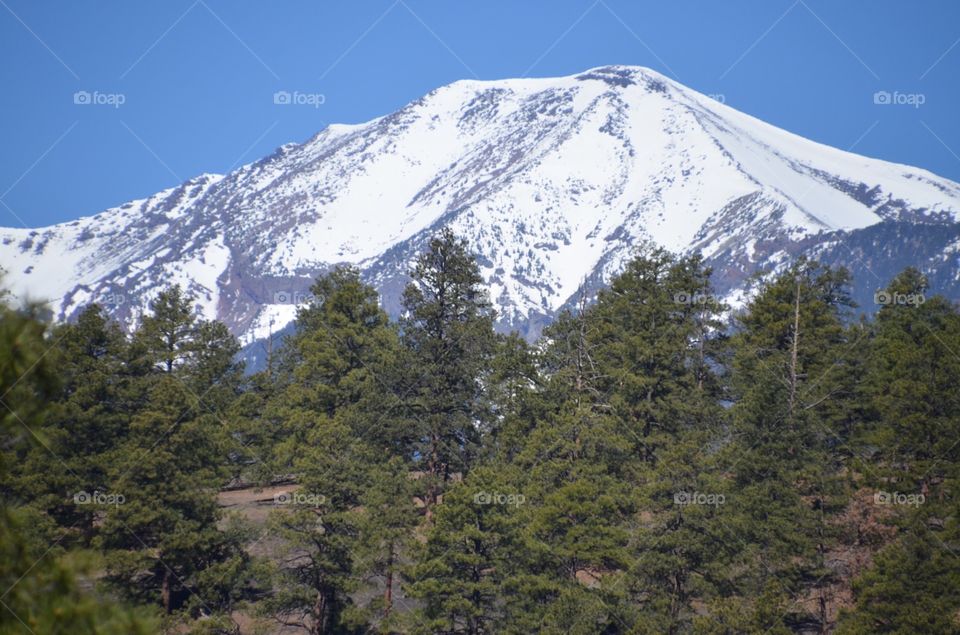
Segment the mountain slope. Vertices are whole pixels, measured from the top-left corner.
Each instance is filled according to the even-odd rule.
[[[919,169],[858,156],[806,140],[752,118],[642,67],[603,67],[565,78],[457,82],[436,90],[396,112],[361,125],[333,125],[303,144],[286,144],[270,156],[223,176],[205,175],[146,199],[70,223],[34,230],[0,229],[0,262],[15,293],[47,299],[58,318],[69,318],[91,300],[107,304],[118,318],[130,324],[161,287],[178,281],[196,295],[207,317],[220,317],[247,344],[288,323],[313,277],[336,263],[355,263],[381,291],[386,307],[395,311],[410,260],[436,228],[449,225],[470,241],[478,255],[503,327],[534,333],[577,294],[582,284],[601,284],[643,241],[678,251],[698,249],[713,262],[722,292],[737,292],[747,275],[828,243],[837,255],[855,233],[887,221],[903,228],[929,224],[953,226],[960,211],[960,185]]]

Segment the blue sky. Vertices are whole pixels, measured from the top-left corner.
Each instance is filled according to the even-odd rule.
[[[486,0],[479,2],[436,0],[271,1],[235,0],[77,0],[0,0],[0,81],[3,97],[0,107],[0,226],[39,226],[72,219],[152,193],[203,172],[222,172],[264,156],[283,143],[305,140],[332,122],[356,123],[387,113],[436,87],[458,79],[566,75],[606,63],[649,66],[703,93],[721,95],[728,105],[814,140],[875,157],[919,166],[960,182],[960,3],[953,0],[756,0],[643,2],[619,0]],[[300,105],[274,104],[277,90],[315,97]],[[886,91],[903,103],[875,104],[876,92]]]

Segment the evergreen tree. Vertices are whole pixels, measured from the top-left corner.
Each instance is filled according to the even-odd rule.
[[[193,616],[227,610],[238,598],[246,556],[242,549],[243,531],[219,529],[220,513],[215,494],[228,477],[225,468],[227,436],[219,408],[235,391],[241,369],[234,360],[238,347],[221,325],[197,320],[191,300],[175,286],[157,296],[133,339],[140,361],[152,371],[141,379],[140,389],[146,395],[144,405],[131,420],[128,440],[120,447],[109,477],[114,504],[106,509],[99,544],[108,551],[109,579],[121,590],[141,601],[159,603],[167,614],[185,607]]]
[[[272,535],[282,539],[276,554],[278,562],[274,574],[274,593],[262,604],[262,610],[281,624],[300,627],[312,635],[350,632],[349,622],[352,600],[350,596],[359,586],[354,575],[353,563],[357,521],[348,501],[352,494],[347,488],[332,489],[328,484],[319,494],[310,479],[304,485],[281,499],[285,508],[271,514],[269,527]],[[334,452],[346,450],[345,444],[324,446]]]
[[[538,420],[544,417],[549,408],[543,397],[544,386],[538,351],[517,334],[498,337],[495,353],[490,361],[489,374],[486,378],[486,393],[491,409],[489,425],[483,432],[483,459],[485,463],[494,462],[508,463],[515,459]]]
[[[73,496],[83,492],[107,491],[109,466],[116,458],[116,450],[126,437],[134,405],[126,400],[132,378],[126,364],[127,341],[116,324],[109,322],[98,305],[92,305],[82,312],[75,323],[60,326],[50,335],[55,349],[49,353],[63,379],[47,415],[42,431],[44,446],[35,446],[17,469],[22,492],[32,500],[32,505],[51,515],[61,528],[78,531],[81,542],[88,543],[94,532],[95,510],[90,506],[77,506]]]
[[[954,353],[960,346],[960,314],[943,296],[928,296],[928,281],[918,270],[909,267],[876,295],[881,304],[874,327],[875,335],[866,362],[867,372],[863,397],[868,426],[861,437],[869,456],[857,466],[874,489],[881,517],[896,529],[896,539],[879,552],[873,565],[854,582],[855,610],[845,613],[838,631],[846,633],[933,633],[960,632],[958,582],[960,578],[960,530],[957,500],[960,477],[956,440],[960,434],[960,404],[955,387],[960,379],[960,361]],[[897,500],[915,501],[910,505],[896,505]]]
[[[629,557],[624,560],[629,571],[624,587],[632,605],[623,618],[648,631],[673,632],[686,628],[694,612],[694,601],[703,602],[714,590],[718,556],[725,546],[721,517],[726,488],[719,476],[714,455],[723,437],[723,412],[718,403],[723,394],[723,380],[716,374],[722,349],[719,316],[725,308],[712,294],[709,271],[698,256],[679,258],[657,248],[635,257],[599,296],[589,318],[594,330],[589,331],[590,360],[600,388],[593,401],[615,421],[614,431],[630,446],[607,470],[635,486],[631,491],[631,506],[640,510],[627,527],[633,538]]]
[[[227,463],[230,470],[230,483],[236,487],[252,483],[260,485],[269,483],[278,477],[272,459],[282,434],[283,426],[277,415],[277,409],[270,407],[279,404],[276,395],[283,390],[279,373],[269,370],[264,370],[247,377],[242,381],[239,393],[226,412],[229,438],[232,442],[228,447]]]
[[[431,513],[451,477],[456,473],[466,474],[478,453],[480,430],[489,416],[482,383],[490,357],[494,351],[493,312],[486,297],[478,267],[465,242],[457,238],[447,229],[430,241],[429,249],[418,258],[411,275],[413,279],[403,293],[404,316],[401,321],[402,339],[407,354],[401,358],[409,380],[401,390],[406,426],[404,436],[409,442],[408,456],[422,465],[427,513]]]
[[[81,587],[77,576],[89,570],[80,559],[64,555],[58,544],[48,545],[37,540],[37,516],[28,509],[16,507],[6,486],[9,482],[13,457],[24,452],[24,446],[46,443],[41,428],[48,411],[48,405],[62,390],[54,360],[46,354],[51,341],[46,338],[46,326],[30,312],[15,311],[0,302],[0,467],[0,483],[4,484],[0,505],[0,585],[4,590],[0,600],[0,633],[89,634],[113,635],[154,633],[157,624],[144,613],[132,611],[120,604],[95,597]]]
[[[674,441],[680,432],[702,422],[706,399],[694,397],[699,392],[716,397],[716,381],[709,369],[712,355],[709,331],[720,327],[718,317],[724,307],[713,298],[709,284],[710,271],[704,267],[699,256],[679,260],[664,250],[656,249],[627,263],[624,271],[611,281],[609,289],[599,292],[596,308],[595,361],[602,373],[601,390],[624,427],[639,444],[640,459],[654,465],[659,448]]]
[[[955,505],[950,514],[947,527],[934,528],[917,523],[899,540],[879,552],[872,567],[857,579],[853,586],[856,602],[854,610],[844,612],[837,632],[851,635],[865,633],[929,634],[960,632],[960,623],[957,616],[960,609],[960,568],[958,564],[957,549],[960,545],[960,533],[957,522],[957,511]]]
[[[960,461],[960,451],[954,443],[960,435],[960,393],[955,388],[960,380],[960,360],[956,353],[960,348],[960,315],[943,296],[928,297],[928,282],[920,272],[911,268],[898,275],[878,296],[885,300],[876,317],[876,333],[870,355],[868,380],[871,416],[875,422],[867,440],[879,450],[883,473],[906,493],[916,491],[930,495],[932,485],[960,477],[956,467]]]
[[[782,619],[798,628],[804,623],[827,629],[827,588],[835,579],[835,572],[826,567],[826,554],[836,539],[827,515],[843,505],[842,461],[847,452],[839,452],[844,441],[830,425],[837,415],[834,404],[853,390],[845,357],[854,344],[844,339],[851,333],[842,324],[851,301],[846,289],[850,277],[845,270],[833,270],[803,258],[764,286],[739,318],[740,330],[734,338],[734,384],[737,401],[732,410],[735,442],[726,449],[736,495],[731,502],[729,523],[739,537],[739,562],[731,562],[728,570],[742,572],[730,581],[747,597],[758,598],[764,592],[780,593],[778,602],[795,601],[813,596],[819,609],[812,613],[790,605]]]
[[[400,623],[394,610],[400,585],[400,576],[409,561],[411,549],[415,543],[414,534],[421,516],[415,504],[416,484],[412,478],[407,463],[397,456],[379,463],[372,456],[369,462],[369,480],[362,497],[358,518],[358,541],[354,551],[357,561],[356,572],[366,587],[383,591],[366,608],[360,621],[376,624],[380,632],[392,632]]]
[[[265,411],[281,423],[283,440],[275,445],[274,461],[282,473],[292,475],[300,485],[292,500],[302,497],[305,503],[286,506],[273,514],[271,525],[286,544],[275,578],[278,591],[265,605],[265,611],[284,623],[299,623],[313,634],[340,632],[353,628],[359,617],[349,594],[361,587],[360,576],[370,573],[355,562],[364,547],[359,541],[359,527],[364,521],[364,496],[377,481],[377,462],[384,458],[371,450],[370,441],[383,421],[382,412],[368,405],[371,395],[384,395],[378,370],[387,365],[397,346],[396,333],[379,305],[376,291],[362,282],[356,269],[339,268],[318,279],[312,290],[316,300],[299,310],[295,334],[285,342],[280,371],[282,382]],[[392,501],[392,504],[412,506],[412,499]]]
[[[519,554],[517,526],[521,516],[519,509],[526,501],[516,489],[508,475],[489,468],[481,468],[469,475],[466,480],[453,486],[444,494],[424,545],[411,572],[410,596],[422,600],[423,608],[414,612],[412,633],[424,633],[476,635],[501,631],[506,626],[503,602],[510,596],[501,592],[512,559]]]
[[[284,441],[275,448],[276,469],[286,469],[297,456],[297,448],[302,449],[304,440],[320,419],[330,419],[345,409],[356,406],[372,394],[384,397],[382,370],[397,350],[396,333],[384,311],[380,308],[376,291],[362,282],[356,268],[340,267],[319,278],[311,289],[313,301],[299,309],[294,333],[284,342],[274,395],[267,407],[268,418],[281,422]],[[381,432],[361,429],[365,423],[355,416],[352,421],[358,435],[370,432],[370,439]],[[383,424],[375,414],[371,417],[376,425]],[[374,407],[381,409],[385,405],[379,401]]]

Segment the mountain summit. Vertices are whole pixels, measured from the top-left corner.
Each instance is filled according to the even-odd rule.
[[[593,288],[608,279],[641,243],[654,243],[678,252],[700,250],[714,267],[719,290],[734,297],[754,270],[774,268],[804,252],[866,274],[858,297],[866,298],[905,257],[927,270],[942,289],[956,296],[960,185],[921,169],[858,156],[805,139],[750,117],[644,67],[609,66],[562,78],[456,82],[433,91],[392,114],[358,125],[332,125],[303,144],[286,144],[269,156],[226,175],[202,175],[176,187],[79,220],[38,229],[0,229],[0,263],[15,294],[48,301],[59,319],[68,319],[93,300],[102,303],[123,323],[136,322],[146,302],[162,288],[176,282],[195,295],[206,317],[222,319],[246,345],[288,324],[315,275],[338,263],[355,263],[381,292],[386,308],[396,311],[409,262],[435,231],[446,225],[467,239],[477,253],[503,328],[534,334],[586,286]]]

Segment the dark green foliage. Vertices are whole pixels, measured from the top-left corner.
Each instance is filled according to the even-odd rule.
[[[597,348],[592,356],[594,364],[603,371],[597,385],[605,400],[640,444],[638,450],[646,463],[656,463],[658,450],[703,416],[703,400],[694,398],[698,391],[714,390],[716,382],[709,370],[712,344],[707,342],[708,330],[719,326],[718,316],[723,308],[710,292],[709,274],[698,257],[678,261],[662,250],[655,250],[648,255],[634,259],[598,298],[594,319],[597,331],[591,339]]]
[[[960,438],[960,404],[957,387],[960,382],[960,360],[955,353],[960,345],[960,312],[942,296],[929,296],[926,278],[916,269],[906,269],[877,295],[883,303],[873,326],[875,332],[866,361],[867,379],[863,392],[866,424],[861,437],[864,458],[860,466],[876,496],[893,505],[883,505],[885,521],[897,531],[898,539],[878,552],[874,566],[855,582],[856,611],[846,612],[839,631],[845,633],[960,633],[960,557],[960,533],[957,500],[960,477],[956,439]]]
[[[844,270],[835,271],[803,259],[763,286],[740,319],[740,331],[734,336],[733,385],[736,403],[731,410],[735,442],[727,448],[729,470],[733,472],[735,493],[728,510],[741,547],[730,569],[739,573],[728,581],[740,596],[756,597],[765,592],[781,599],[788,607],[781,616],[783,622],[826,624],[826,588],[834,579],[834,572],[826,567],[827,551],[836,545],[833,527],[826,517],[843,506],[842,457],[849,454],[846,441],[834,427],[853,391],[851,365],[845,362],[859,344],[842,322],[851,303],[847,290],[849,277]],[[820,606],[814,613],[789,604],[799,598],[816,597]]]
[[[38,539],[37,525],[42,521],[32,509],[16,507],[8,491],[4,491],[0,504],[0,584],[3,588],[0,611],[0,633],[89,634],[113,635],[153,633],[157,624],[144,613],[131,611],[110,598],[97,598],[82,588],[77,576],[87,573],[91,568],[81,555],[65,556],[61,547]],[[13,458],[30,446],[45,443],[40,425],[48,415],[48,404],[62,389],[52,357],[48,356],[51,341],[45,337],[46,326],[29,312],[19,312],[0,304],[0,438],[3,452],[0,467],[0,482],[8,485]]]
[[[400,324],[404,349],[402,360],[406,375],[401,394],[405,423],[410,427],[404,434],[408,457],[416,461],[424,472],[425,501],[429,514],[453,473],[466,474],[479,452],[481,425],[490,418],[482,383],[495,346],[493,316],[478,268],[465,243],[447,230],[431,241],[428,249],[417,261],[411,274],[414,281],[404,290],[403,305],[406,312]]]
[[[494,355],[490,363],[490,372],[487,378],[487,394],[491,410],[489,423],[482,440],[485,461],[511,461],[522,447],[527,436],[536,426],[536,422],[548,409],[542,394],[543,384],[537,351],[517,334],[499,337]]]
[[[372,458],[368,463],[368,483],[357,512],[358,537],[353,550],[357,563],[355,567],[365,591],[377,593],[364,610],[359,611],[359,623],[374,623],[385,633],[398,624],[396,607],[402,572],[409,561],[411,549],[415,543],[414,533],[422,517],[415,504],[416,482],[411,477],[408,467],[400,457],[377,461]]]
[[[339,414],[350,420],[348,411],[373,392],[382,381],[378,370],[396,353],[396,334],[386,315],[379,306],[376,291],[362,282],[356,269],[338,268],[318,280],[312,289],[314,301],[299,310],[295,332],[285,343],[272,395],[266,407],[263,425],[280,427],[278,431],[265,431],[261,433],[283,440],[272,450],[275,470],[281,473],[290,468],[310,431],[316,426],[318,418],[328,420]],[[364,425],[353,418],[356,426]]]
[[[960,357],[957,353],[960,342],[960,315],[943,296],[928,297],[927,281],[916,269],[908,269],[894,279],[883,293],[895,302],[882,306],[876,318],[876,332],[869,360],[872,415],[877,425],[870,441],[881,450],[884,469],[898,484],[902,491],[917,491],[945,478],[960,478],[956,469],[960,456],[955,440],[960,436]]]
[[[167,613],[186,607],[194,615],[224,611],[234,604],[246,556],[241,547],[244,535],[239,531],[224,531],[217,526],[222,516],[215,498],[219,487],[226,482],[227,435],[221,412],[235,393],[241,370],[233,360],[238,347],[221,324],[197,320],[191,301],[176,287],[159,294],[132,340],[137,359],[150,371],[138,380],[144,402],[130,421],[128,437],[118,448],[110,467],[108,494],[124,498],[114,505],[96,505],[104,517],[97,543],[107,551],[109,580],[121,591],[143,602],[159,602]]]
[[[97,305],[92,305],[80,315],[76,323],[60,326],[50,335],[53,348],[47,354],[60,371],[62,382],[45,419],[41,433],[45,443],[34,446],[17,471],[23,475],[19,480],[20,491],[35,507],[48,513],[63,530],[75,532],[73,537],[87,544],[93,535],[95,514],[93,508],[75,505],[73,497],[82,492],[106,491],[108,483],[107,466],[117,458],[113,455],[116,448],[127,436],[129,419],[138,404],[129,402],[132,377],[125,363],[128,350],[126,340],[116,325],[108,322]],[[71,539],[61,536],[69,544]]]
[[[299,310],[295,334],[286,342],[279,374],[282,378],[266,406],[268,425],[279,421],[279,441],[272,449],[273,463],[280,474],[292,475],[300,485],[290,504],[274,513],[271,528],[286,542],[273,578],[279,590],[265,605],[264,610],[282,621],[300,623],[315,633],[342,632],[358,619],[350,594],[363,586],[361,575],[382,572],[383,549],[399,549],[388,544],[401,528],[412,526],[397,509],[413,508],[412,496],[396,498],[380,488],[395,485],[400,493],[407,474],[375,453],[371,444],[383,415],[367,403],[373,396],[385,394],[378,371],[390,364],[397,348],[397,336],[377,301],[376,291],[361,282],[357,270],[340,268],[319,279],[312,289],[316,301]],[[387,539],[385,544],[361,540],[361,527],[377,528],[377,537]],[[375,516],[364,512],[364,505],[388,506]]]
[[[493,314],[468,244],[447,231],[433,238],[410,272],[402,319],[393,325],[356,269],[338,266],[317,279],[290,335],[263,372],[245,378],[235,359],[238,347],[224,325],[199,318],[190,298],[176,287],[159,294],[134,334],[124,334],[95,307],[50,332],[33,315],[4,308],[0,325],[1,472],[0,575],[14,590],[0,599],[42,632],[144,632],[156,626],[125,609],[96,607],[76,574],[101,579],[99,586],[160,612],[168,632],[235,633],[251,614],[308,633],[829,633],[960,633],[960,470],[960,312],[942,297],[930,297],[923,274],[907,269],[879,293],[877,318],[852,321],[848,274],[804,259],[758,282],[756,293],[728,325],[702,258],[645,248],[592,300],[584,295],[533,343],[493,332]],[[279,489],[276,498],[257,501],[258,531],[220,510],[219,490],[254,483]],[[20,625],[0,605],[0,632],[18,632]]]
[[[957,562],[957,549],[960,544],[954,509],[947,531],[919,526],[905,535],[899,542],[884,549],[879,553],[873,567],[857,580],[854,587],[857,599],[857,610],[845,615],[837,632],[846,634],[879,633],[917,634],[924,633],[960,633],[957,611],[960,606],[960,567]]]
[[[467,633],[474,634],[494,632],[503,619],[500,591],[508,573],[510,560],[519,555],[520,547],[516,542],[516,529],[521,501],[507,479],[487,468],[482,468],[445,493],[424,545],[411,572],[410,594],[424,603],[424,609],[417,613],[414,632],[431,633]]]

